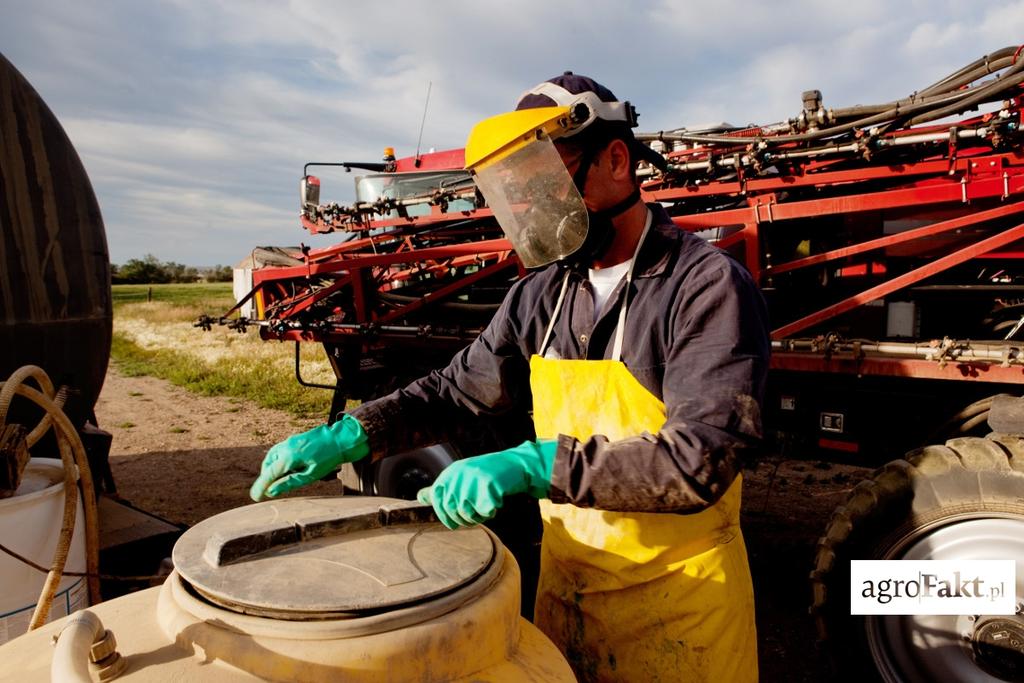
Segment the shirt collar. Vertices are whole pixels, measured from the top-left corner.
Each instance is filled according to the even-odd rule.
[[[637,260],[633,270],[632,279],[656,277],[664,275],[671,257],[673,239],[677,240],[680,229],[673,223],[666,210],[659,203],[647,204],[648,211],[646,220],[651,222],[639,251],[636,256]],[[575,276],[583,280],[588,280],[588,267],[577,264],[569,266]],[[558,265],[557,269],[561,272],[562,265]]]
[[[673,251],[670,246],[673,236],[678,236],[679,228],[674,224],[664,208],[659,204],[648,204],[648,219],[653,222],[637,255],[637,260],[634,270],[633,278],[645,278],[661,276],[665,273]]]

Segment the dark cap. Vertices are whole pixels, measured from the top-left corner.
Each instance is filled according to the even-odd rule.
[[[667,161],[663,156],[646,145],[636,140],[631,130],[635,124],[635,113],[633,113],[633,122],[617,121],[601,121],[601,128],[609,134],[600,137],[607,139],[614,137],[621,138],[629,145],[635,161],[645,161],[662,170],[667,169]],[[558,86],[574,96],[592,91],[602,102],[620,102],[611,90],[588,77],[566,71],[561,75],[545,81]],[[565,105],[548,94],[534,92],[543,88],[541,84],[520,96],[516,106],[516,110]],[[632,110],[631,106],[626,108]]]
[[[570,93],[579,94],[586,92],[594,92],[602,102],[615,102],[619,101],[610,90],[588,77],[575,74],[571,71],[566,71],[561,75],[547,80],[546,82],[560,86]],[[544,107],[558,106],[557,102],[547,95],[535,94],[528,92],[522,95],[517,103],[516,110]]]

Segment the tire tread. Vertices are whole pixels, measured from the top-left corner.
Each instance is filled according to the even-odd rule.
[[[815,619],[819,640],[828,641],[835,637],[838,648],[850,649],[847,632],[832,633],[833,627],[849,629],[850,617],[830,598],[829,587],[841,581],[843,561],[861,556],[872,557],[869,549],[884,547],[888,536],[897,535],[902,528],[941,519],[941,513],[995,505],[1024,512],[1024,437],[993,433],[988,437],[958,437],[939,445],[931,445],[911,451],[902,459],[892,461],[875,470],[870,477],[856,485],[845,502],[835,509],[823,535],[819,539],[810,578],[812,602],[809,611]]]

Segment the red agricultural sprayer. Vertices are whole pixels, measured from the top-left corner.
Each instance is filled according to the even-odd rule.
[[[822,636],[835,642],[844,667],[887,680],[1010,680],[1024,672],[1024,654],[1001,646],[1003,636],[1024,642],[1021,617],[983,617],[961,624],[956,617],[850,617],[848,559],[1003,557],[1024,559],[1024,428],[1024,411],[1016,400],[1024,380],[1024,141],[1021,129],[1024,63],[1020,48],[1010,47],[986,56],[903,99],[875,105],[830,108],[818,91],[807,91],[795,117],[773,125],[669,130],[637,136],[667,158],[667,171],[640,168],[644,198],[664,205],[679,228],[700,234],[744,263],[765,292],[773,322],[773,359],[764,425],[778,449],[879,465],[917,447],[857,486],[822,538],[812,576],[815,612]],[[323,343],[337,376],[334,413],[349,399],[371,398],[444,363],[486,325],[511,283],[524,272],[464,166],[461,149],[375,163],[329,164],[362,170],[352,205],[320,204],[316,164],[307,164],[302,181],[301,224],[312,235],[329,235],[335,243],[325,247],[254,251],[249,316],[202,319],[201,324],[257,325],[264,339]],[[363,489],[381,488],[380,472],[363,477]]]

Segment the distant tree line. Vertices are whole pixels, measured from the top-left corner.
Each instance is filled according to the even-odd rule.
[[[140,259],[131,259],[122,265],[112,264],[112,283],[117,284],[148,284],[210,282],[225,282],[233,280],[233,269],[229,266],[218,265],[206,268],[199,268],[178,263],[161,261],[151,253]]]

